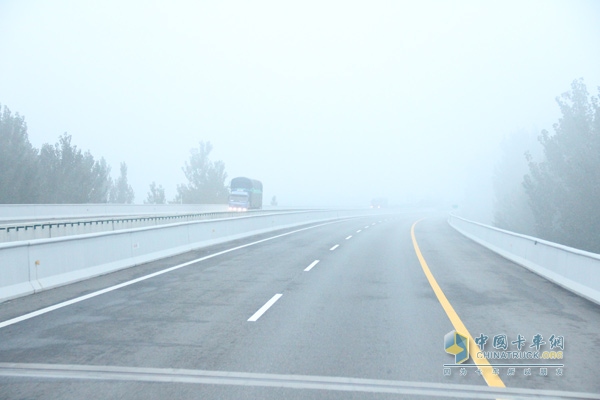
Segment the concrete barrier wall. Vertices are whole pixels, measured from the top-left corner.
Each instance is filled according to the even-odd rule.
[[[369,210],[340,210],[338,211],[318,211],[292,212],[182,223],[160,226],[48,239],[44,239],[0,244],[0,301],[6,300],[115,271],[124,268],[182,253],[198,248],[270,231],[309,223],[370,214]]]
[[[508,259],[573,292],[600,305],[600,255],[568,247],[536,238],[507,231],[468,220],[451,214],[448,221],[451,226],[464,235]]]
[[[0,301],[26,294],[33,293],[34,289],[31,283],[29,256],[27,247],[23,246],[16,246],[0,250]]]

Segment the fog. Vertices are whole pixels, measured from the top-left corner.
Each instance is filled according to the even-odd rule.
[[[373,197],[386,197],[390,204],[424,201],[470,208],[486,218],[492,203],[492,172],[504,138],[519,131],[550,130],[561,114],[554,98],[569,89],[572,81],[582,77],[593,95],[600,84],[600,3],[592,1],[400,2],[241,2],[1,1],[0,10],[0,103],[26,117],[31,144],[55,143],[64,131],[71,135],[76,146],[108,161],[115,177],[122,161],[126,162],[137,203],[142,203],[152,180],[165,187],[168,200],[175,196],[177,184],[186,182],[181,168],[201,139],[214,145],[211,159],[224,161],[228,177],[246,176],[263,181],[266,203],[275,194],[280,205],[366,206]]]

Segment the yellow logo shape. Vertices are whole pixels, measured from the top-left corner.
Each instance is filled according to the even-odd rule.
[[[455,363],[460,364],[468,360],[469,356],[468,343],[468,338],[454,330],[445,335],[444,340],[444,347],[446,352],[455,356]]]

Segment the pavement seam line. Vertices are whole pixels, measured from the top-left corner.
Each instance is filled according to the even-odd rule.
[[[474,349],[478,347],[471,335],[443,292],[430,270],[421,252],[416,239],[414,231],[415,227],[422,219],[415,222],[411,228],[411,236],[414,249],[423,271],[437,298],[455,329],[455,330],[468,337],[469,343],[469,348]],[[495,387],[506,387],[500,376],[492,374],[492,366],[486,358],[479,358],[471,357],[476,365],[481,367],[482,375],[488,386]]]
[[[415,382],[314,375],[294,375],[225,371],[198,370],[186,369],[125,367],[120,366],[24,363],[1,363],[0,364],[0,376],[5,377],[39,378],[44,379],[95,380],[137,382],[174,383],[272,387],[296,389],[308,389],[353,392],[386,393],[425,396],[429,398],[475,398],[488,399],[494,395],[516,399],[538,399],[542,397],[568,399],[598,399],[598,395],[586,393],[518,388],[501,388],[483,387],[479,385],[447,384],[424,382]]]

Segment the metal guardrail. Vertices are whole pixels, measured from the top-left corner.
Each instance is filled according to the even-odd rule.
[[[0,243],[39,239],[43,239],[100,232],[112,231],[185,222],[196,221],[219,218],[227,218],[247,215],[268,213],[274,211],[258,210],[243,213],[237,212],[211,212],[184,214],[168,215],[137,216],[133,217],[101,218],[77,220],[42,221],[14,224],[7,224],[0,226]]]
[[[21,221],[67,219],[87,219],[103,217],[121,217],[149,215],[188,214],[214,212],[228,212],[227,204],[150,204],[138,205],[134,204],[88,203],[82,204],[0,204],[0,221],[19,223]]]

